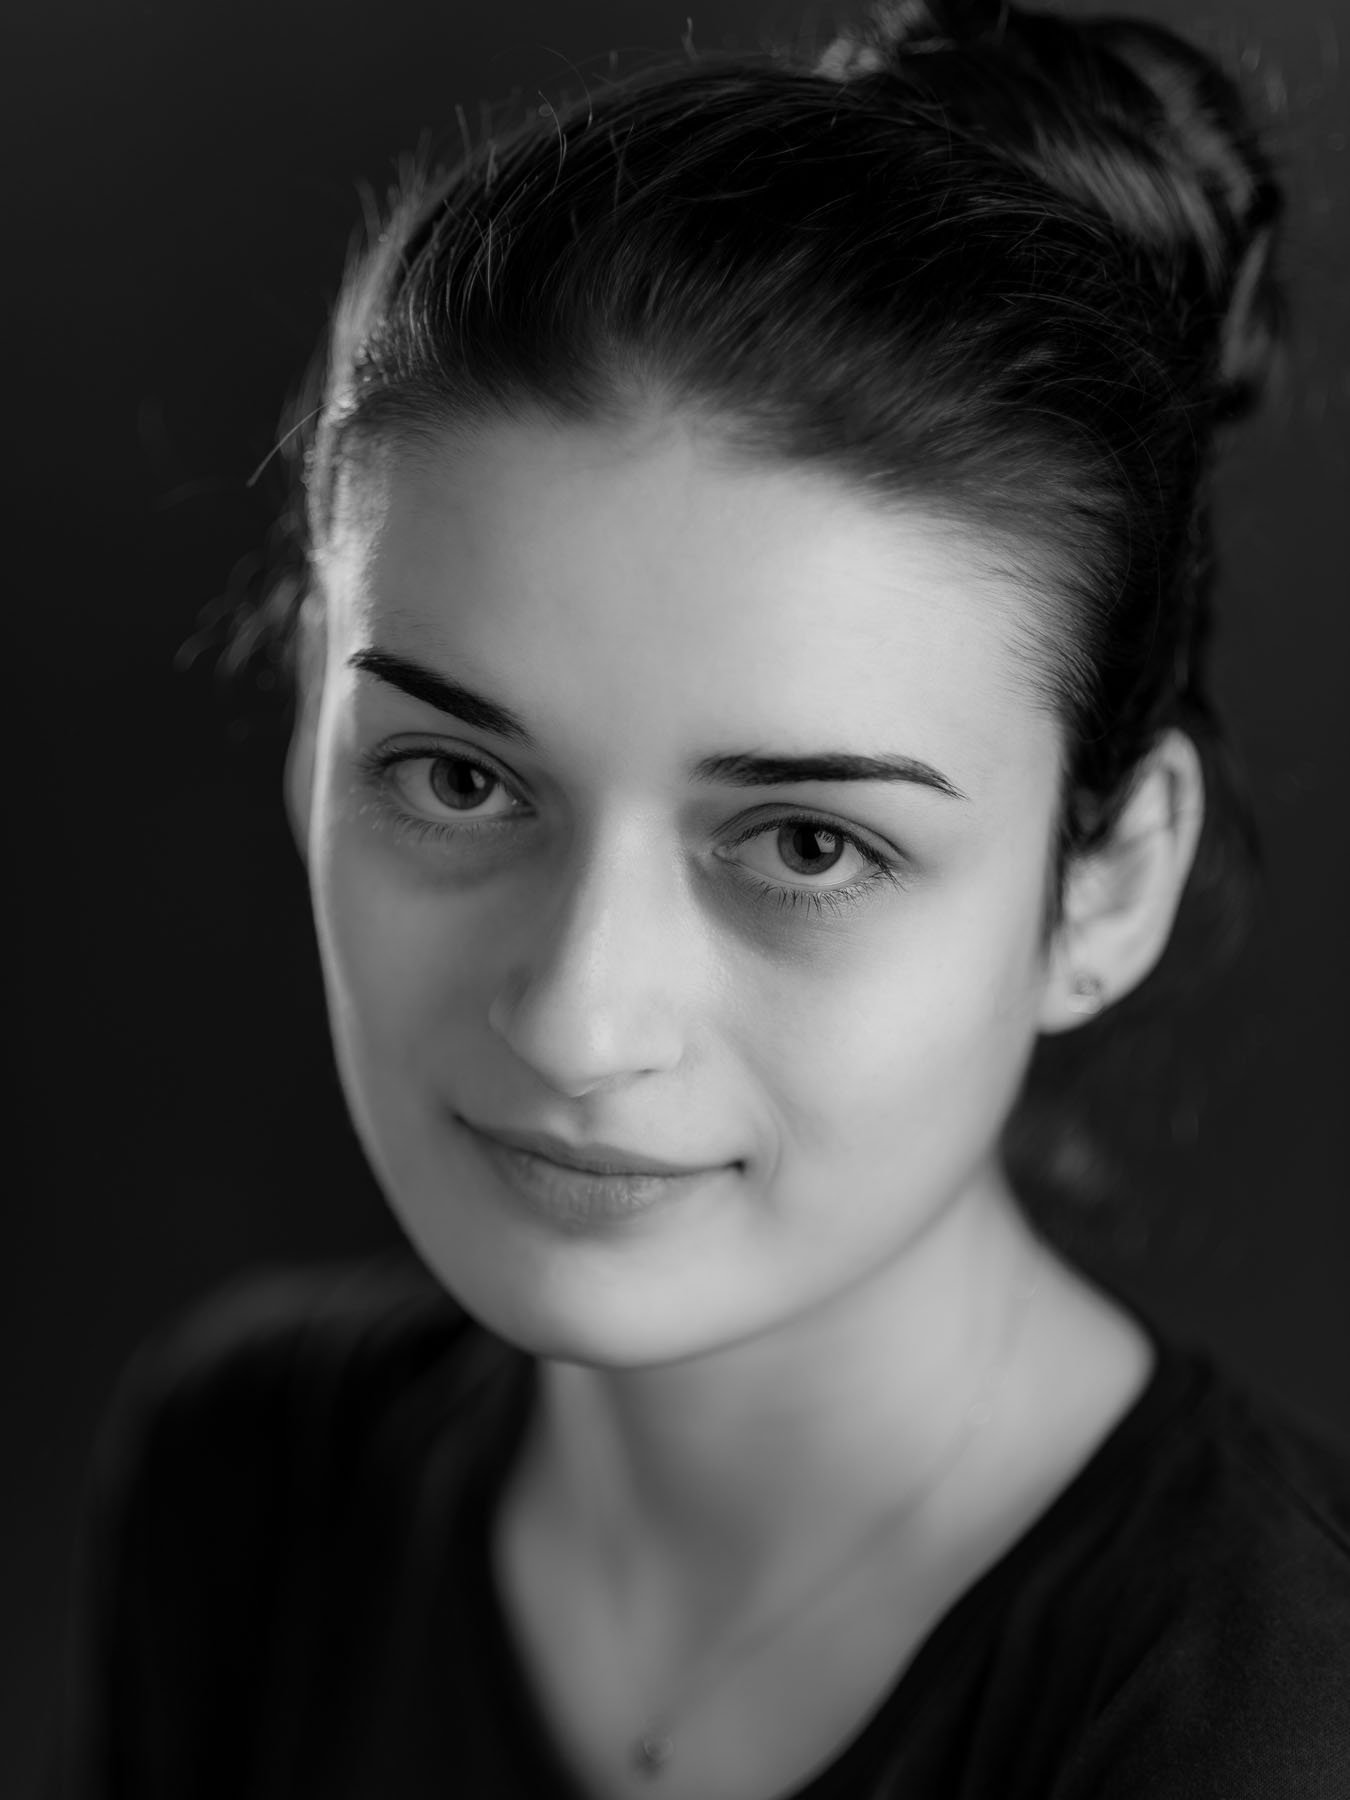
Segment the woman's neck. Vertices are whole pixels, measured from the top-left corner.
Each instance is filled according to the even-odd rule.
[[[894,1261],[815,1311],[762,1336],[665,1367],[615,1370],[553,1362],[543,1365],[538,1407],[518,1477],[570,1552],[582,1554],[619,1591],[687,1595],[696,1610],[701,1587],[721,1605],[754,1606],[753,1595],[782,1585],[777,1571],[820,1567],[927,1483],[955,1452],[965,1464],[970,1409],[989,1402],[993,1416],[977,1433],[985,1437],[1025,1409],[1013,1379],[1027,1320],[1017,1321],[1033,1269],[1057,1268],[1026,1226],[1006,1189],[992,1181],[955,1203]]]

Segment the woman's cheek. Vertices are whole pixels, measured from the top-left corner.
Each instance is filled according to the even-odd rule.
[[[1027,934],[1005,910],[1000,927],[974,917],[980,909],[952,904],[927,933],[914,930],[902,953],[898,951],[834,1018],[832,1052],[820,1060],[838,1085],[844,1073],[861,1109],[875,1118],[906,1113],[920,1126],[958,1111],[975,1116],[1004,1104],[1018,1083],[1035,1034],[1035,993]]]
[[[423,1024],[453,973],[443,903],[400,877],[394,857],[359,832],[335,834],[316,881],[318,925],[327,977],[343,1008],[342,1028],[358,1038],[378,1041],[380,1054],[402,1064],[423,1031]]]

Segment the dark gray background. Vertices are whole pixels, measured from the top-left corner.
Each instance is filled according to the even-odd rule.
[[[649,0],[430,4],[423,0],[55,0],[10,27],[9,327],[5,348],[13,584],[6,706],[19,725],[4,787],[13,888],[22,908],[10,925],[20,1062],[17,1172],[6,1210],[3,1493],[0,1508],[0,1794],[30,1791],[59,1631],[65,1564],[89,1437],[120,1364],[146,1331],[233,1272],[260,1262],[348,1254],[396,1239],[345,1119],[331,1068],[303,881],[282,825],[276,724],[240,722],[212,686],[208,656],[177,673],[174,654],[214,596],[249,577],[278,488],[245,482],[270,445],[283,398],[313,346],[357,212],[357,178],[389,179],[396,154],[519,86],[527,100],[603,68],[607,51],[677,50],[687,13]],[[1350,1432],[1345,1106],[1347,366],[1346,104],[1338,26],[1321,0],[1164,0],[1142,7],[1225,53],[1275,112],[1274,143],[1295,197],[1290,254],[1300,336],[1280,395],[1238,444],[1224,478],[1220,516],[1227,562],[1217,686],[1254,779],[1270,867],[1265,917],[1240,967],[1177,1021],[1180,1058],[1198,1073],[1174,1144],[1147,1157],[1163,1201],[1148,1232],[1116,1233],[1106,1257],[1122,1287],[1298,1409]],[[694,13],[694,43],[751,45],[822,10],[725,0]]]

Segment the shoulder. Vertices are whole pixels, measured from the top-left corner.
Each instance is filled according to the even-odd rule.
[[[1156,1468],[1148,1493],[1162,1542],[1171,1544],[1172,1572],[1181,1593],[1211,1596],[1215,1608],[1283,1613],[1305,1620],[1329,1607],[1344,1625],[1350,1622],[1350,1447],[1199,1356],[1182,1357],[1191,1385],[1191,1405],[1180,1409],[1156,1447]]]
[[[1304,1563],[1313,1566],[1350,1598],[1350,1444],[1292,1415],[1276,1401],[1259,1396],[1221,1376],[1215,1376],[1211,1397],[1212,1439],[1217,1451],[1216,1486],[1221,1493],[1230,1482],[1268,1551],[1279,1553],[1279,1570],[1291,1578]]]
[[[1171,1352],[1168,1376],[1180,1397],[1139,1444],[1138,1482],[1129,1481],[1097,1579],[1084,1584],[1084,1599],[1101,1610],[1081,1623],[1110,1644],[1101,1656],[1094,1720],[1081,1745],[1077,1784],[1065,1793],[1303,1797],[1350,1792],[1350,1451],[1202,1359]]]
[[[439,1356],[472,1336],[476,1329],[462,1310],[419,1265],[399,1253],[363,1259],[297,1267],[260,1269],[238,1276],[179,1313],[145,1339],[128,1366],[123,1386],[163,1404],[187,1406],[275,1387],[278,1380],[294,1379],[308,1384],[336,1378],[378,1380],[381,1373]]]
[[[177,1523],[194,1514],[230,1514],[236,1527],[302,1498],[306,1488],[337,1496],[362,1459],[394,1438],[407,1450],[458,1406],[471,1409],[475,1387],[511,1353],[474,1323],[420,1267],[401,1255],[258,1273],[237,1278],[170,1320],[144,1341],[121,1374],[95,1444],[94,1473],[100,1504],[119,1513],[133,1508]]]
[[[1186,1544],[1186,1560],[1197,1572],[1183,1590],[1193,1595],[1215,1657],[1260,1670],[1269,1711],[1293,1717],[1311,1705],[1333,1709],[1343,1733],[1344,1775],[1350,1778],[1350,1452],[1343,1443],[1301,1421],[1276,1403],[1215,1372],[1197,1415],[1193,1473],[1200,1504]],[[1239,1684],[1244,1706],[1257,1702],[1256,1683],[1250,1676]],[[1182,1462],[1177,1500],[1185,1503],[1187,1466]]]
[[[503,1416],[501,1372],[524,1366],[521,1356],[478,1327],[411,1260],[383,1256],[366,1262],[270,1271],[235,1280],[151,1334],[123,1370],[101,1425],[88,1473],[74,1565],[50,1791],[87,1797],[117,1792],[151,1795],[256,1792],[252,1744],[274,1728],[284,1738],[321,1666],[356,1669],[405,1579],[413,1501],[432,1454],[467,1472],[478,1467],[492,1438],[486,1424]],[[210,1746],[210,1780],[201,1758]]]

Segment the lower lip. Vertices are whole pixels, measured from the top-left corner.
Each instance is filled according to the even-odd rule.
[[[536,1211],[565,1226],[582,1227],[622,1222],[684,1198],[726,1171],[717,1167],[677,1176],[642,1174],[603,1175],[565,1167],[537,1154],[508,1147],[467,1125],[466,1132],[510,1188]]]

